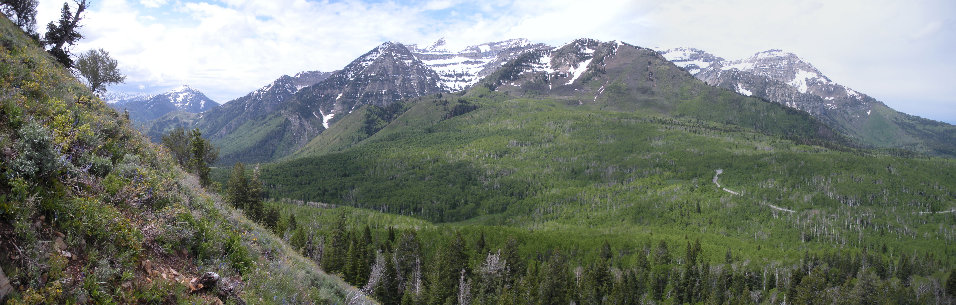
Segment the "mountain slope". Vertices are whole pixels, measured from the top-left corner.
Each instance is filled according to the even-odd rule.
[[[124,110],[128,111],[132,120],[138,123],[142,123],[156,119],[171,112],[178,111],[193,113],[199,113],[213,109],[220,105],[207,97],[201,92],[186,86],[182,86],[161,94],[150,96],[145,96],[122,99],[110,105],[119,110]]]
[[[309,230],[332,241],[338,236],[360,235],[365,224],[370,236],[384,236],[397,227],[403,237],[370,239],[382,249],[411,249],[426,254],[400,272],[406,279],[424,278],[425,289],[404,285],[402,298],[424,303],[453,300],[455,290],[492,304],[563,295],[569,299],[598,303],[616,298],[651,303],[797,303],[852,299],[861,295],[916,303],[948,300],[937,287],[956,263],[956,229],[952,220],[956,199],[956,161],[940,158],[899,158],[871,150],[846,148],[845,140],[807,113],[775,103],[712,87],[689,75],[650,49],[581,39],[560,48],[522,56],[462,94],[435,94],[385,107],[362,106],[346,116],[293,157],[263,166],[262,176],[274,198],[294,198],[303,204],[285,206],[285,214],[314,220]]]
[[[775,50],[759,52],[748,58],[728,61],[697,49],[680,48],[660,51],[668,59],[710,85],[733,90],[744,95],[759,97],[809,113],[863,145],[881,148],[897,148],[946,156],[956,156],[956,126],[917,117],[895,111],[876,99],[834,82],[813,66],[791,53]]]
[[[357,292],[337,278],[324,274],[316,265],[287,246],[285,242],[198,186],[196,178],[183,172],[164,150],[150,143],[132,128],[132,124],[95,96],[5,17],[0,19],[0,149],[4,155],[0,167],[0,249],[0,302],[35,304],[128,304],[249,302],[276,304],[292,302],[342,303]],[[190,292],[189,281],[211,271],[221,276],[217,285]]]
[[[267,142],[282,140],[285,135],[295,134],[296,130],[285,134],[283,130],[297,126],[283,119],[281,112],[297,91],[303,88],[322,81],[329,76],[330,72],[306,71],[292,76],[285,75],[266,86],[199,115],[181,111],[169,113],[157,119],[144,124],[143,130],[154,141],[158,141],[164,133],[177,127],[198,128],[220,148],[220,160],[224,163],[233,163],[236,159],[236,154],[243,154],[247,158],[238,160],[255,162],[259,160],[267,160],[272,158],[273,150],[264,150],[235,143],[237,137],[248,138],[238,142],[257,143],[269,147],[278,145]],[[279,126],[267,124],[263,126],[262,121],[278,122]],[[258,135],[256,139],[249,138],[254,135]],[[308,130],[312,127],[304,126]]]
[[[824,141],[843,146],[845,142],[827,126],[807,116],[772,103],[731,93],[727,91],[711,87],[694,79],[652,50],[616,42],[604,42],[588,39],[580,39],[559,48],[529,53],[517,59],[483,81],[486,87],[523,96],[559,96],[579,105],[597,105],[606,109],[651,111],[678,117],[687,117],[720,123],[737,125],[767,133],[803,141]]]
[[[229,164],[236,161],[249,162],[265,162],[288,155],[299,149],[341,117],[364,105],[384,106],[408,98],[443,92],[438,75],[419,60],[403,45],[396,43],[384,43],[356,59],[341,70],[333,72],[316,84],[299,89],[291,79],[280,80],[241,99],[225,104],[220,110],[207,112],[197,118],[195,125],[207,134],[220,149],[221,164]]]

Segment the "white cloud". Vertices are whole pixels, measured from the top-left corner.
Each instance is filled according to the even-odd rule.
[[[140,0],[140,4],[141,4],[146,7],[151,8],[157,8],[164,5],[169,1],[167,0]]]

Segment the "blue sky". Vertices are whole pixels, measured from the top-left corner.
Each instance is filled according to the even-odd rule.
[[[549,1],[487,0],[483,1],[441,0],[379,1],[233,0],[94,0],[81,31],[86,37],[73,51],[102,47],[120,61],[120,67],[128,75],[127,82],[110,90],[156,92],[185,84],[201,90],[220,103],[245,95],[281,76],[307,70],[334,71],[384,41],[427,44],[445,36],[452,48],[518,37],[557,46],[581,37],[622,41],[645,47],[694,46],[728,59],[744,58],[764,49],[783,49],[797,54],[837,82],[874,97],[903,112],[956,124],[956,87],[952,70],[956,70],[956,0],[848,0],[838,1],[816,0],[650,0],[557,0]],[[58,16],[62,1],[40,0],[38,23],[42,25]]]

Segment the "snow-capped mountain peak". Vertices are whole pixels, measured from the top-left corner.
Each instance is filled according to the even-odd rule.
[[[528,39],[519,38],[468,46],[456,52],[449,51],[445,39],[440,39],[427,48],[419,48],[415,45],[408,45],[409,49],[416,58],[438,73],[441,85],[451,91],[460,91],[475,84],[482,78],[492,73],[506,63],[522,54],[532,50],[548,48],[542,44],[533,44]]]
[[[660,53],[669,61],[673,62],[676,65],[683,68],[694,75],[705,69],[708,69],[712,64],[722,62],[724,61],[724,59],[698,49],[693,48],[679,47],[680,48],[666,49],[655,49]]]
[[[868,112],[872,99],[832,81],[815,67],[792,52],[776,49],[761,51],[745,58],[733,60],[725,60],[697,49],[689,48],[677,48],[657,51],[664,57],[706,83],[731,89],[741,94],[759,96],[778,102],[787,106],[814,114],[818,114],[836,109],[855,109],[851,111],[861,116]]]

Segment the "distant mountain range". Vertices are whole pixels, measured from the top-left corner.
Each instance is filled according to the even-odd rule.
[[[744,95],[758,97],[809,113],[863,145],[880,148],[898,148],[940,155],[956,156],[956,126],[905,114],[890,108],[878,100],[833,81],[812,65],[792,53],[776,50],[759,52],[748,58],[733,60],[726,60],[701,50],[692,48],[676,48],[658,51],[666,58],[708,84],[737,92]]]
[[[105,97],[108,103],[116,109],[121,111],[125,110],[129,112],[130,118],[134,121],[140,123],[156,119],[171,112],[178,111],[190,113],[200,113],[220,106],[201,92],[188,86],[184,85],[167,92],[155,95],[114,93]]]
[[[662,67],[652,57],[667,59],[661,65],[674,64],[709,85],[788,106],[814,116],[861,147],[902,149],[939,155],[956,156],[956,133],[953,126],[900,113],[864,94],[835,83],[814,67],[793,54],[777,50],[761,52],[747,59],[727,60],[697,49],[650,50],[618,42],[602,42],[591,39],[580,39],[560,47],[532,43],[523,38],[470,46],[457,51],[449,51],[443,39],[425,47],[389,42],[379,45],[339,70],[331,72],[310,71],[282,77],[262,88],[215,108],[183,107],[166,97],[162,103],[139,102],[120,102],[115,105],[137,105],[130,112],[134,120],[146,122],[144,127],[151,138],[158,139],[161,134],[177,126],[200,128],[221,150],[221,162],[266,162],[287,156],[302,148],[315,137],[350,113],[367,106],[383,107],[403,100],[435,94],[452,93],[480,85],[517,94],[571,96],[581,103],[603,103],[610,107],[638,108],[621,100],[638,99],[644,108],[669,113],[677,110],[671,100],[682,97],[681,88],[658,88],[652,80],[660,80]],[[610,72],[628,76],[589,87],[580,85]],[[647,83],[636,82],[638,75],[653,82]],[[628,56],[622,57],[618,51],[625,45]],[[740,118],[745,114],[724,114]]]

